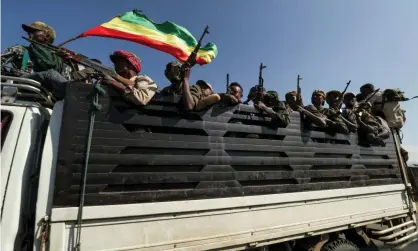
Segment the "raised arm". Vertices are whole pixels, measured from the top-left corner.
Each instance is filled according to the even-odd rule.
[[[193,98],[191,94],[190,87],[189,79],[190,79],[191,68],[187,66],[184,72],[183,84],[182,86],[183,90],[183,94],[182,101],[184,105],[184,108],[189,111],[193,110],[195,106],[195,103]]]
[[[309,111],[300,106],[298,106],[298,111],[300,112],[309,118],[312,122],[313,123],[320,128],[325,128],[327,126],[327,122],[326,119],[315,115]]]

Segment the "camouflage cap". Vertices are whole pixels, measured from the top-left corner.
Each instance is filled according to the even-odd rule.
[[[56,33],[54,29],[50,26],[40,21],[37,21],[29,25],[23,24],[22,25],[23,30],[24,30],[29,33],[36,31],[44,31],[48,34],[50,38],[48,42],[51,44],[53,43],[56,37]]]
[[[325,92],[323,90],[317,89],[318,90],[314,90],[312,94],[312,96],[315,95],[320,95],[324,97],[326,96]]]
[[[327,97],[332,94],[337,95],[335,96],[340,96],[341,94],[341,92],[337,90],[332,90],[328,92],[327,92],[325,96]]]

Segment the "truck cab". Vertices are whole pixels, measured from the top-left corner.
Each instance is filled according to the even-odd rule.
[[[94,99],[98,86],[75,82],[68,85],[65,100],[55,102],[51,94],[44,90],[40,84],[26,79],[2,76],[2,181],[1,227],[10,231],[2,231],[2,250],[241,250],[249,249],[292,250],[344,250],[339,248],[363,249],[373,247],[373,239],[395,246],[405,245],[415,240],[417,235],[416,210],[404,164],[399,151],[399,139],[394,131],[384,147],[359,147],[357,135],[330,135],[320,130],[308,130],[304,126],[299,113],[293,112],[290,116],[290,124],[282,128],[271,128],[269,119],[251,106],[246,105],[228,106],[220,103],[202,112],[184,112],[178,105],[180,96],[156,96],[147,106],[137,107],[128,104],[110,89],[101,86],[105,91],[98,99]],[[250,134],[257,134],[257,138],[246,137]],[[89,125],[93,125],[92,134],[89,134]]]

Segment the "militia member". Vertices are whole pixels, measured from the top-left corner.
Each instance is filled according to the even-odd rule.
[[[57,55],[40,45],[33,43],[31,43],[27,50],[31,61],[33,65],[33,73],[22,75],[22,77],[33,79],[41,83],[44,87],[53,92],[54,96],[58,99],[63,99],[65,92],[65,83],[71,79],[69,66],[64,63],[60,56]],[[55,30],[50,26],[42,22],[38,21],[28,25],[22,24],[22,28],[28,33],[29,38],[43,44],[51,44],[54,42],[56,35]]]
[[[125,99],[131,102],[136,105],[146,105],[152,98],[155,94],[157,87],[156,83],[148,76],[139,74],[142,70],[142,64],[140,59],[134,54],[128,51],[118,50],[113,53],[110,57],[111,60],[114,64],[116,73],[119,75],[116,80],[108,76],[106,77],[104,83],[109,84],[119,91]]]
[[[182,67],[182,63],[178,61],[172,61],[166,65],[166,68],[164,72],[165,76],[170,82],[170,86],[165,87],[161,92],[162,95],[169,95],[171,94],[182,95],[183,91],[182,85],[183,85]]]
[[[360,103],[357,111],[358,113],[358,119],[359,129],[358,127],[359,144],[368,146],[372,145],[376,145],[385,146],[384,138],[385,139],[389,138],[390,134],[390,129],[386,121],[382,118],[378,116],[372,116],[372,108],[371,103],[367,102],[365,103]]]
[[[220,101],[221,99],[220,95],[214,93],[211,85],[203,80],[198,80],[195,85],[191,86],[189,82],[190,80],[191,67],[187,66],[185,69],[182,87],[183,88],[182,93],[183,93],[182,100],[185,110],[190,111],[199,111],[204,109]]]
[[[227,93],[221,94],[220,93],[221,99],[221,100],[231,105],[236,105],[242,103],[241,99],[243,96],[243,89],[241,85],[237,82],[233,82],[228,87],[228,89]]]
[[[340,105],[341,103],[339,99],[341,96],[341,92],[337,90],[333,90],[326,93],[326,101],[329,106],[329,108],[323,110],[323,114],[327,116],[327,127],[328,131],[332,133],[336,133],[349,134],[349,130],[346,124],[351,122],[345,120],[341,115],[340,109]]]
[[[257,86],[251,87],[249,96],[252,100],[255,108],[265,113],[273,119],[271,121],[274,127],[286,127],[290,121],[289,117],[289,113],[284,102],[279,100],[278,93],[274,91],[270,91],[266,92],[264,88]]]
[[[380,91],[375,92],[375,88],[373,84],[369,83],[367,83],[360,87],[360,92],[363,98],[363,100],[366,100],[371,104],[373,113],[374,114],[382,110],[383,97],[383,93],[384,92]]]
[[[352,133],[356,133],[358,127],[357,122],[357,118],[355,113],[355,109],[357,105],[354,93],[349,92],[344,95],[343,100],[345,107],[342,112],[342,115],[345,120],[349,122],[350,123],[346,123],[347,126],[351,134]]]
[[[296,91],[292,91],[287,93],[286,92],[285,98],[286,104],[288,109],[292,111],[296,111],[300,108],[297,107],[299,106],[303,107],[303,103],[301,97],[299,101],[297,98],[297,93]]]
[[[298,106],[298,111],[302,113],[304,116],[305,121],[305,125],[311,126],[315,126],[319,128],[326,128],[327,126],[327,118],[324,114],[324,110],[323,106],[325,103],[325,92],[321,90],[314,90],[311,97],[311,102],[312,104],[304,107],[304,109],[302,106]]]
[[[359,102],[357,103],[364,101],[365,100],[361,93],[360,93],[355,96],[356,100],[356,102]]]
[[[21,76],[26,73],[27,74],[33,72],[33,62],[30,60],[29,53],[26,47],[21,45],[15,45],[8,48],[2,52],[1,56],[2,74],[7,73],[7,72],[11,74],[15,76]],[[10,69],[4,69],[7,71],[3,73],[3,68],[7,68],[6,67]]]

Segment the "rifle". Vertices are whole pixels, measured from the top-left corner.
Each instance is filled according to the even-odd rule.
[[[229,73],[227,73],[226,78],[226,93],[229,93]]]
[[[261,63],[260,62],[259,73],[259,78],[258,89],[261,90],[262,90],[262,89],[264,85],[264,80],[262,76],[262,72],[264,68],[265,70],[266,66],[265,66]]]
[[[338,110],[342,108],[341,107],[343,102],[344,93],[345,94],[348,88],[351,83],[351,80],[349,80],[346,84],[346,86],[342,93],[341,93],[337,102],[339,102],[336,104],[338,104],[337,108]]]
[[[377,89],[362,102],[367,103],[379,90],[380,92],[380,88]]]
[[[37,41],[24,37],[21,38],[25,39],[31,43],[39,45],[59,55],[59,53],[64,52],[68,53],[73,57],[69,60],[71,60],[75,61],[77,63],[94,70],[100,74],[103,75],[103,74],[108,75],[115,79],[120,81],[122,77],[117,74],[114,69],[109,68],[88,58],[88,57],[83,55],[64,48],[48,44],[43,44]]]
[[[298,74],[297,81],[297,95],[296,100],[297,104],[301,104],[302,99],[301,95],[300,80],[302,80],[302,77],[299,75]]]
[[[378,88],[363,101],[359,102],[359,105],[364,103],[365,104],[381,89],[379,88]],[[361,117],[363,112],[361,111],[364,109],[358,109],[355,111],[357,115]]]
[[[201,47],[201,43],[203,39],[206,34],[209,34],[209,26],[206,26],[203,33],[198,41],[198,42],[195,48],[191,54],[190,55],[186,62],[191,67],[192,67],[196,64],[196,60],[197,54]]]

